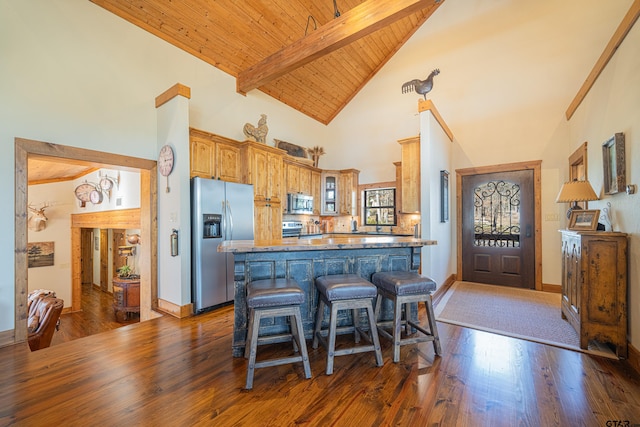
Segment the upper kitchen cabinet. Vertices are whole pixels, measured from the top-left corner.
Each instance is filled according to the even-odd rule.
[[[245,161],[244,182],[254,186],[254,239],[259,240],[280,239],[282,235],[282,221],[283,161],[283,150],[272,147],[259,143],[248,141],[243,144],[243,157]]]
[[[340,180],[340,175],[338,171],[324,171],[321,175],[322,188],[321,189],[321,215],[337,215],[339,206],[338,205],[339,201],[338,196],[338,188]]]
[[[339,196],[340,203],[339,204],[339,211],[340,215],[345,215],[356,216],[358,209],[358,193],[359,171],[355,169],[349,169],[340,171]]]
[[[314,191],[312,180],[312,173],[321,171],[307,164],[303,161],[291,156],[284,156],[285,182],[286,193],[298,193],[308,195],[313,195]],[[318,192],[319,190],[319,181],[318,183]]]
[[[283,165],[283,150],[279,149],[259,143],[248,141],[243,144],[244,158],[245,159],[244,182],[250,184],[254,184],[254,199],[269,201],[275,203],[280,203],[282,199]]]
[[[420,137],[417,136],[397,141],[401,146],[401,207],[400,211],[403,213],[420,213],[420,207]]]
[[[204,178],[217,179],[232,182],[242,182],[242,173],[241,150],[237,142],[217,135],[191,128],[190,131],[190,177],[198,176]]]
[[[311,185],[313,200],[313,215],[321,215],[321,201],[322,175],[319,170],[311,170]]]

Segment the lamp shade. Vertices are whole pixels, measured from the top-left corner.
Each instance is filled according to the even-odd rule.
[[[577,181],[564,182],[556,199],[556,203],[563,203],[598,200],[598,197],[588,181]]]

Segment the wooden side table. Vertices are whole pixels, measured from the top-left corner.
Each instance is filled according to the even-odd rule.
[[[129,313],[140,313],[140,278],[133,279],[114,277],[113,280],[113,292],[114,302],[113,304],[116,320],[123,323],[128,317]]]
[[[580,347],[586,349],[590,340],[596,340],[603,343],[609,343],[615,347],[618,358],[627,358],[628,353],[627,342],[627,265],[628,251],[627,233],[596,231],[593,232],[561,230],[562,236],[562,295],[561,314],[574,328],[580,336]]]

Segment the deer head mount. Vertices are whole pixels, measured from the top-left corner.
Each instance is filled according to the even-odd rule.
[[[50,206],[49,203],[44,203],[39,209],[35,208],[29,203],[28,208],[33,214],[28,218],[27,225],[29,230],[36,232],[43,231],[46,227],[46,223],[48,219],[44,212],[46,208]]]

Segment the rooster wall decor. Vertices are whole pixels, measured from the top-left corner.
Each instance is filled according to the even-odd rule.
[[[243,128],[243,131],[248,140],[253,140],[259,142],[266,143],[266,137],[268,132],[267,119],[267,114],[261,114],[261,118],[258,122],[258,126],[254,126],[250,123],[246,123]]]
[[[418,93],[423,95],[426,101],[426,94],[432,90],[433,86],[433,78],[440,73],[439,69],[434,69],[425,80],[415,79],[407,82],[402,85],[402,93],[406,93],[414,91]]]

